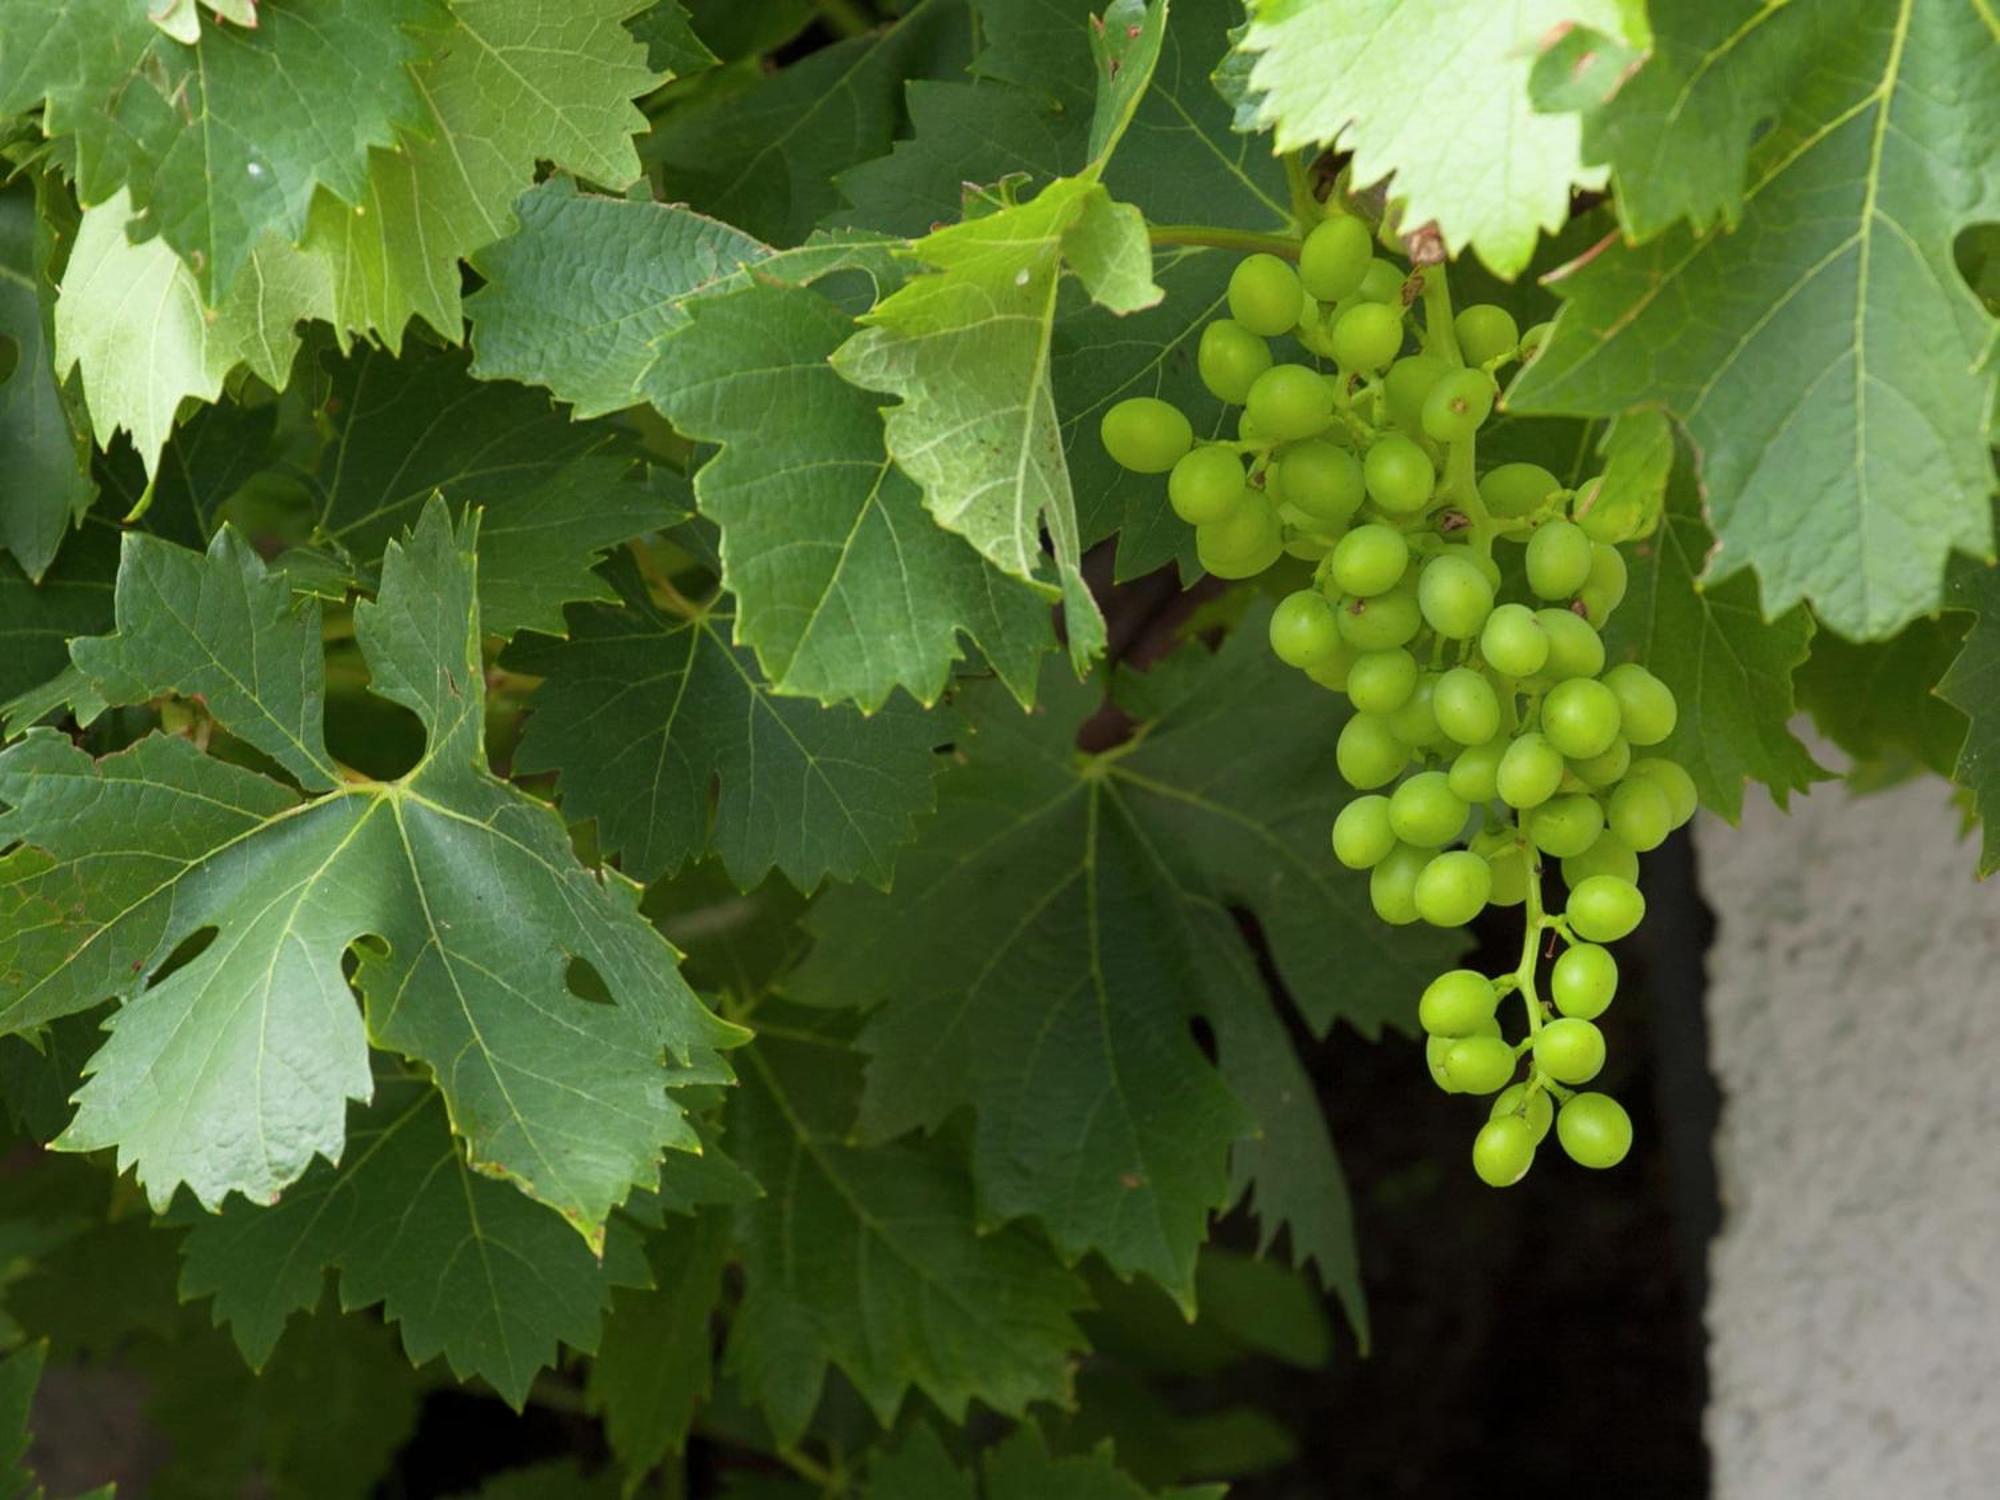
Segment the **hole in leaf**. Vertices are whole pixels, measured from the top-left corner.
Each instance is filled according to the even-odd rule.
[[[568,960],[565,976],[566,987],[573,995],[589,1003],[611,1005],[616,1003],[604,979],[589,961],[581,957],[572,957]]]
[[[219,929],[211,925],[197,929],[181,941],[153,974],[147,985],[148,990],[156,987],[173,974],[199,957],[217,937]]]

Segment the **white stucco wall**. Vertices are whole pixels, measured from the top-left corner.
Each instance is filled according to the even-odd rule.
[[[1758,794],[1738,830],[1711,821],[1697,830],[1702,883],[1720,926],[1709,959],[1710,1055],[1724,1098],[1716,1149],[1725,1224],[1711,1254],[1709,1437],[1720,1500],[1992,1500],[2000,1495],[2000,880],[1974,882],[1974,853],[1940,782],[1928,779],[1862,799],[1828,783],[1781,816]]]

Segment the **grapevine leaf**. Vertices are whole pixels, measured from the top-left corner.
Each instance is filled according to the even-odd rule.
[[[629,447],[608,423],[575,423],[540,392],[510,383],[474,381],[458,351],[410,352],[399,360],[366,348],[332,365],[323,408],[331,434],[312,484],[318,501],[318,534],[327,545],[361,565],[373,566],[391,537],[412,523],[434,492],[455,506],[479,506],[479,578],[482,628],[507,637],[523,628],[561,634],[564,602],[617,598],[591,570],[606,548],[669,523],[677,515],[659,488],[629,481],[634,467]]]
[[[1985,829],[1979,869],[1984,876],[2000,868],[2000,710],[2000,591],[2000,569],[1963,563],[1956,569],[1950,601],[1978,617],[1937,691],[1945,701],[1963,711],[1970,723],[1952,775],[1954,782],[1968,792]]]
[[[1067,1257],[1095,1249],[1123,1274],[1144,1270],[1186,1302],[1207,1215],[1230,1199],[1229,1151],[1253,1123],[1189,1038],[1189,1018],[1266,997],[1219,997],[1216,986],[1256,983],[1248,965],[1214,963],[1200,951],[1231,907],[1256,912],[1284,980],[1316,1031],[1342,1016],[1372,1034],[1386,1021],[1410,1025],[1416,993],[1453,951],[1449,938],[1384,933],[1360,881],[1325,854],[1327,777],[1341,716],[1296,688],[1263,645],[1258,615],[1215,658],[1200,661],[1134,747],[1093,760],[1074,751],[1075,726],[1097,706],[1091,690],[1045,675],[1043,713],[1022,721],[989,693],[968,692],[962,766],[941,781],[938,814],[901,858],[892,894],[841,888],[822,898],[808,918],[817,943],[787,992],[816,1003],[879,1006],[861,1040],[872,1061],[859,1125],[863,1140],[884,1141],[970,1106],[976,1111],[975,1178],[990,1216],[1037,1215]]]
[[[1587,25],[1635,49],[1647,45],[1643,14],[1628,0],[1527,0],[1511,5],[1467,4],[1464,0],[1258,0],[1241,47],[1256,56],[1249,76],[1257,128],[1272,128],[1279,153],[1317,146],[1353,153],[1352,178],[1360,186],[1387,179],[1405,226],[1435,222],[1453,254],[1469,245],[1496,274],[1510,280],[1528,265],[1539,233],[1556,230],[1567,216],[1572,190],[1603,186],[1606,169],[1585,165],[1580,155],[1581,121],[1573,114],[1537,114],[1530,101],[1529,78],[1538,54],[1572,25]]]
[[[553,1216],[467,1163],[451,1135],[442,1097],[429,1088],[402,1084],[388,1086],[354,1127],[343,1164],[317,1163],[280,1201],[268,1207],[236,1203],[196,1224],[183,1239],[182,1297],[212,1296],[215,1320],[226,1325],[253,1367],[268,1361],[292,1315],[317,1305],[328,1269],[338,1273],[341,1305],[350,1310],[381,1303],[415,1364],[443,1353],[457,1379],[481,1376],[518,1408],[537,1370],[554,1363],[558,1343],[592,1352],[614,1287],[644,1285],[646,1266],[631,1225],[615,1218],[599,1259]]]
[[[0,756],[1,837],[22,846],[5,860],[1,936],[8,951],[0,1024],[17,1031],[117,996],[122,1002],[59,1146],[83,1151],[115,1146],[161,1206],[183,1181],[209,1207],[232,1191],[269,1202],[319,1155],[339,1159],[346,1101],[369,1097],[368,1039],[415,1059],[434,1073],[475,1164],[562,1211],[595,1244],[611,1206],[655,1179],[661,1150],[698,1144],[667,1091],[662,1049],[697,1062],[741,1034],[708,1016],[675,972],[673,952],[635,912],[636,889],[578,866],[559,818],[486,772],[472,520],[454,534],[441,504],[429,506],[410,541],[388,547],[379,601],[356,607],[356,631],[377,694],[414,712],[429,736],[423,760],[392,784],[346,779],[332,763],[320,735],[319,604],[299,602],[228,527],[203,559],[149,536],[127,535],[115,635],[73,643],[75,664],[109,700],[135,703],[170,691],[201,695],[222,724],[290,769],[313,798],[157,734],[98,762],[50,731],[35,731]],[[567,988],[571,960],[589,965],[608,999],[596,1004]],[[214,939],[150,986],[147,979],[190,938],[211,931]],[[365,1032],[342,965],[352,951],[368,1018]]]
[[[1864,764],[1848,773],[1850,781],[1860,776],[1892,775],[1916,765],[1950,779],[1967,738],[1967,714],[1938,696],[1940,683],[1961,653],[1970,618],[1954,611],[1933,619],[1917,620],[1888,642],[1853,643],[1823,629],[1814,634],[1809,658],[1794,675],[1798,699],[1822,733]]]
[[[980,1234],[964,1173],[949,1155],[925,1142],[858,1147],[849,1139],[862,1084],[860,1062],[836,1018],[767,1005],[758,1015],[770,1027],[747,1053],[742,1086],[731,1100],[729,1137],[771,1196],[738,1211],[746,1290],[728,1345],[729,1366],[763,1407],[781,1447],[796,1443],[816,1408],[829,1362],[839,1366],[885,1426],[891,1423],[906,1391],[913,1385],[954,1420],[962,1420],[972,1397],[1013,1416],[1034,1401],[1067,1399],[1071,1356],[1083,1342],[1070,1314],[1088,1300],[1081,1282],[1060,1267],[1043,1242],[1018,1225]]]
[[[393,147],[398,128],[420,122],[419,93],[412,69],[447,21],[442,0],[377,0],[365,7],[333,0],[303,0],[265,9],[255,27],[212,26],[178,42],[152,24],[145,7],[120,0],[74,0],[54,8],[29,0],[0,3],[0,34],[10,38],[0,70],[0,114],[19,114],[44,104],[43,128],[51,137],[69,138],[80,198],[89,205],[128,195],[117,225],[146,210],[145,233],[158,235],[190,269],[203,301],[214,302],[227,290],[266,235],[298,242],[317,188],[359,204],[367,184],[369,149]]]
[[[1738,16],[1699,6],[1705,44],[1670,51],[1662,80],[1741,97],[1672,145],[1670,180],[1707,185],[1681,206],[1704,217],[1735,199],[1714,194],[1732,164],[1707,131],[1746,129],[1736,109],[1777,122],[1753,148],[1732,232],[1699,234],[1682,225],[1639,247],[1608,241],[1553,282],[1566,303],[1550,341],[1509,392],[1514,409],[1611,416],[1637,403],[1662,403],[1684,423],[1699,452],[1717,546],[1705,573],[1711,581],[1754,570],[1765,608],[1776,615],[1807,599],[1823,623],[1855,640],[1884,638],[1937,606],[1949,555],[1992,552],[1992,470],[1985,437],[1996,377],[1982,359],[1996,327],[1953,265],[1953,239],[1967,224],[2000,216],[2000,181],[1989,155],[2000,121],[2000,49],[1980,6],[1948,3],[1793,7],[1790,19],[1759,11],[1733,51]],[[1763,60],[1803,26],[1814,29],[1808,66],[1796,74]],[[1631,122],[1631,139],[1651,144],[1658,89],[1650,84]]]
[[[1699,572],[1711,546],[1690,455],[1682,450],[1668,483],[1663,519],[1652,537],[1625,548],[1630,564],[1629,592],[1603,630],[1609,660],[1637,659],[1674,691],[1680,712],[1674,733],[1654,752],[1682,764],[1693,776],[1703,803],[1733,822],[1740,814],[1745,781],[1763,782],[1779,805],[1827,775],[1789,729],[1794,712],[1792,674],[1806,659],[1814,624],[1805,610],[1795,607],[1771,622],[1759,610],[1755,580],[1741,576],[1719,584],[1703,584]]]
[[[828,877],[887,885],[896,851],[933,803],[937,740],[949,732],[911,702],[898,698],[873,715],[773,696],[748,650],[729,644],[727,613],[669,614],[650,602],[634,567],[622,565],[609,570],[625,607],[572,609],[569,643],[524,638],[509,651],[507,664],[545,679],[514,763],[521,772],[557,771],[565,812],[574,821],[595,818],[604,851],[621,853],[623,869],[646,884],[677,869],[712,844],[738,885],[749,890],[775,866],[807,892]]]
[[[698,37],[681,0],[658,0],[627,20],[627,27],[647,48],[647,65],[656,72],[678,78],[689,77],[716,65],[720,59]]]
[[[894,1450],[877,1450],[869,1466],[869,1494],[872,1500],[979,1500],[973,1477],[958,1470],[931,1425],[921,1423],[912,1427]]]
[[[51,347],[49,311],[52,290],[46,276],[46,246],[34,192],[19,188],[0,194],[0,345],[11,345],[14,364],[0,379],[0,446],[9,456],[9,473],[0,488],[0,543],[30,580],[40,581],[71,528],[80,520],[97,492],[89,474],[87,438],[75,429],[56,378]]]

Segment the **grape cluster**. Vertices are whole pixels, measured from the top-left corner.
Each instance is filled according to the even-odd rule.
[[[1521,962],[1507,975],[1452,969],[1426,988],[1419,1007],[1431,1076],[1445,1092],[1497,1096],[1472,1148],[1475,1173],[1497,1187],[1520,1180],[1552,1126],[1565,1153],[1586,1167],[1615,1166],[1631,1147],[1631,1120],[1611,1096],[1574,1090],[1601,1071],[1606,1045],[1596,1022],[1616,993],[1618,964],[1605,945],[1629,935],[1644,915],[1637,860],[1694,815],[1697,790],[1678,763],[1646,752],[1673,734],[1678,708],[1669,687],[1636,662],[1609,666],[1599,630],[1627,592],[1627,568],[1618,546],[1651,524],[1633,505],[1603,498],[1598,480],[1570,489],[1539,464],[1510,461],[1478,473],[1475,438],[1496,407],[1498,370],[1538,348],[1546,324],[1521,333],[1505,308],[1474,304],[1452,315],[1441,265],[1406,273],[1380,255],[1361,220],[1334,215],[1312,229],[1294,266],[1272,253],[1250,254],[1233,270],[1226,317],[1203,329],[1196,364],[1205,387],[1239,412],[1234,438],[1197,442],[1186,414],[1156,397],[1127,398],[1104,413],[1100,436],[1111,458],[1133,472],[1166,474],[1170,507],[1194,527],[1198,557],[1207,571],[1232,580],[1260,574],[1288,555],[1312,564],[1311,582],[1278,602],[1268,627],[1275,655],[1353,704],[1335,750],[1339,774],[1358,792],[1333,821],[1333,856],[1368,877],[1373,908],[1387,923],[1461,926],[1490,905],[1527,909]],[[1543,908],[1543,860],[1557,860],[1568,895],[1560,913]],[[1502,1000],[1520,993],[1524,1032],[1510,1041],[1499,1020]],[[1289,336],[1304,358],[1278,361],[1271,342]]]

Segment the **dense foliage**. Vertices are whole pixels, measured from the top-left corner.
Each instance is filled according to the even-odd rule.
[[[1311,1371],[1333,1357],[1325,1294],[1367,1344],[1353,1211],[1307,1069],[1337,1023],[1409,1053],[1410,1110],[1484,1093],[1459,1178],[1511,1185],[1554,1127],[1574,1194],[1616,1194],[1632,1124],[1595,1078],[1642,861],[1701,806],[1734,820],[1752,782],[1780,801],[1829,775],[1792,731],[1803,707],[1864,780],[1947,775],[2000,868],[2000,575],[1991,567],[2000,197],[2000,34],[1978,0],[1526,0],[1005,0],[75,0],[0,0],[0,549],[0,1102],[11,1150],[0,1167],[0,1461],[23,1490],[28,1401],[44,1359],[114,1358],[150,1378],[162,1494],[367,1495],[441,1383],[600,1418],[609,1460],[499,1474],[487,1494],[1189,1498],[1288,1461],[1295,1437],[1249,1407],[1176,1411],[1161,1381],[1259,1356]],[[1521,957],[1496,983],[1458,963],[1476,917]],[[1189,590],[1141,632],[1121,603],[1148,576]]]

